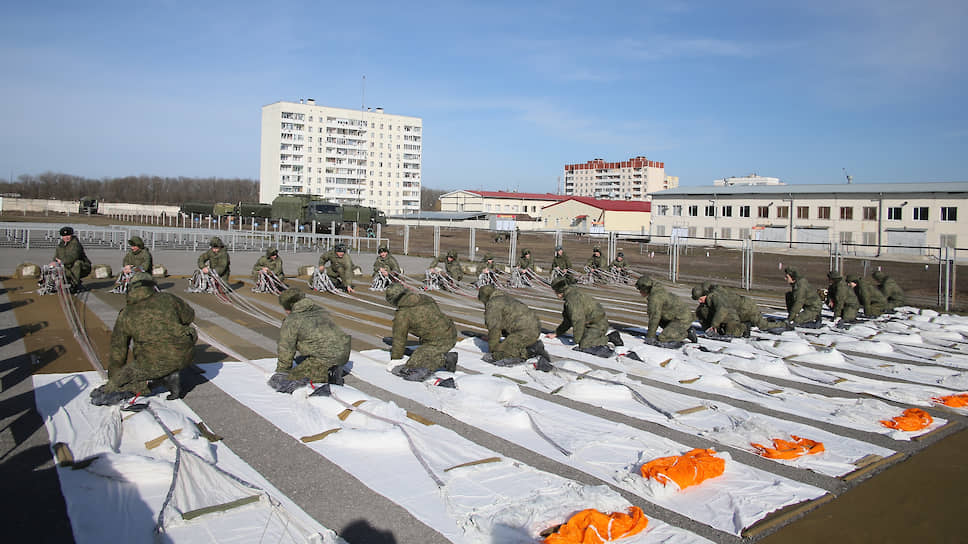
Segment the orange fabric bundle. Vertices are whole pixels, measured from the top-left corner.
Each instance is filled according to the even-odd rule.
[[[881,424],[888,428],[897,429],[905,431],[916,431],[925,428],[933,422],[932,416],[923,410],[916,408],[910,408],[905,410],[901,416],[894,417],[892,420],[881,420]]]
[[[767,447],[760,444],[751,443],[759,455],[772,459],[793,459],[798,458],[804,455],[822,453],[825,449],[823,443],[800,437],[791,434],[792,441],[776,438],[772,439],[774,448]]]
[[[587,509],[573,515],[566,524],[562,525],[556,532],[550,535],[544,540],[544,544],[599,544],[637,534],[646,528],[649,520],[639,507],[631,506],[628,514],[617,512],[606,514],[594,509]]]
[[[725,469],[725,460],[713,455],[715,451],[711,449],[694,449],[682,455],[659,458],[649,462],[641,467],[641,475],[647,479],[654,479],[666,486],[670,480],[677,484],[680,490],[700,483],[707,479],[722,475]]]
[[[964,394],[951,395],[939,397],[933,397],[931,400],[945,405],[951,407],[960,408],[968,406],[968,394]]]

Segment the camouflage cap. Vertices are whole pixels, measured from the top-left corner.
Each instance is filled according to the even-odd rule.
[[[138,247],[143,249],[145,246],[144,242],[142,238],[138,236],[132,236],[128,241],[129,246]]]
[[[530,249],[523,249],[521,253],[522,257],[525,256],[532,254]]]
[[[389,253],[388,248],[384,246],[382,246],[378,248],[377,252],[380,253]]]
[[[270,257],[278,255],[278,251],[277,248],[273,247],[269,247],[266,251],[265,255],[267,256],[265,257]]]
[[[347,246],[343,243],[339,243],[334,246],[334,251],[337,252],[344,252],[344,254],[347,250]]]
[[[563,246],[559,245],[555,247],[555,251],[563,251]]]
[[[557,293],[563,293],[568,286],[574,284],[571,280],[566,277],[561,277],[554,281],[551,285],[552,289]]]
[[[483,285],[479,290],[477,297],[482,303],[486,303],[495,291],[495,287],[492,285]]]
[[[152,275],[146,272],[137,272],[131,276],[128,286],[131,289],[138,287],[152,287],[156,285],[156,283]]]
[[[839,280],[843,277],[839,271],[832,270],[827,273],[827,275],[828,279],[833,280]]]
[[[798,270],[797,269],[792,267],[789,267],[784,269],[784,274],[789,276],[795,280],[799,279],[800,278],[800,274]]]
[[[215,247],[224,248],[225,246],[223,242],[220,238],[216,236],[217,237],[212,237],[210,241],[210,247]]]
[[[621,257],[624,258],[624,252],[618,252],[617,255],[617,257]]]
[[[847,275],[845,279],[847,283],[857,283],[859,279],[860,278],[856,275],[850,274],[852,275]]]
[[[654,280],[649,276],[644,274],[638,278],[635,285],[636,289],[642,292],[647,291],[651,291],[654,284]]]
[[[600,247],[597,246],[593,248],[593,253],[601,253],[601,251]]]
[[[72,227],[68,226],[63,226],[59,231],[59,235],[62,236],[71,236],[74,234],[74,230]]]
[[[459,253],[455,250],[450,250],[446,253],[446,257],[450,258],[457,259]]]
[[[396,305],[400,298],[406,294],[407,288],[403,285],[399,283],[393,283],[386,289],[385,296],[387,302],[391,304]]]
[[[697,300],[706,294],[702,286],[694,286],[691,292],[691,296],[693,300]]]
[[[886,277],[886,275],[883,271],[879,270],[875,271],[871,274],[871,275],[873,279],[879,282],[883,281]]]
[[[281,292],[279,296],[279,302],[284,309],[291,312],[293,306],[296,302],[305,298],[305,294],[297,288],[290,288]]]

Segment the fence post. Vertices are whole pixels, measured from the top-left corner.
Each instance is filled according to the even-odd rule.
[[[410,224],[405,224],[404,226],[403,255],[408,255],[409,253]]]
[[[517,230],[509,231],[509,249],[508,264],[513,267],[516,263],[517,245]]]
[[[435,224],[433,233],[434,247],[434,254],[435,258],[440,256],[440,226]]]
[[[472,261],[476,260],[476,229],[472,226],[469,230],[469,243],[468,258]]]

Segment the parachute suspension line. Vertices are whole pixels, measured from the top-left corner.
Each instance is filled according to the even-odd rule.
[[[531,425],[536,434],[546,441],[565,456],[570,456],[574,453],[557,443],[546,434],[540,427],[534,417],[534,411],[526,407],[519,405],[512,405],[511,407],[522,410],[528,417]]]
[[[212,347],[233,358],[240,362],[245,363],[261,371],[266,372],[263,368],[257,365],[250,360],[239,353],[218,341],[198,327],[193,324],[199,339]]]
[[[252,292],[263,293],[270,293],[278,295],[289,287],[274,272],[267,270],[265,271],[260,271],[259,275],[256,281],[256,286],[252,288]]]
[[[674,418],[673,413],[660,407],[649,401],[631,385],[621,382],[592,376],[587,373],[580,373],[560,367],[556,367],[556,371],[563,372],[574,375],[579,379],[588,379],[599,382],[622,386],[626,387],[630,392],[635,400],[641,404],[661,414],[670,420]]]
[[[85,356],[103,379],[107,379],[107,374],[83,325],[72,296],[66,286],[66,279],[63,266],[57,266],[54,272],[59,303],[71,328],[73,335]]]

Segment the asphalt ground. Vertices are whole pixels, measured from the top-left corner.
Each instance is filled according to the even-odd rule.
[[[968,481],[962,457],[968,442],[964,418],[943,413],[953,423],[939,432],[906,445],[862,434],[864,439],[898,450],[903,454],[848,481],[802,473],[796,478],[828,490],[835,500],[788,509],[759,524],[749,540],[796,542],[960,542],[968,523],[960,513],[961,493]],[[55,298],[26,293],[36,287],[28,281],[7,279],[0,298],[3,339],[0,446],[3,450],[0,474],[16,493],[3,493],[2,515],[16,540],[70,542],[71,536],[44,427],[34,408],[29,376],[33,372],[65,372],[91,369],[75,344]],[[445,542],[439,534],[285,434],[193,373],[186,402],[225,439],[225,443],[315,518],[351,542]],[[185,276],[194,269],[197,254],[180,251],[156,251],[155,262],[167,266],[173,277],[159,281],[161,287],[186,298],[197,308],[199,327],[248,357],[269,357],[275,352],[275,329],[209,296],[184,293]],[[392,311],[382,300],[382,294],[367,291],[368,278],[361,278],[354,298],[314,295],[353,336],[353,349],[383,348],[381,337],[388,335]],[[349,376],[348,383],[384,400],[388,400],[505,455],[584,483],[601,484],[598,480]],[[106,357],[107,334],[124,299],[107,293],[112,280],[85,280],[93,289],[79,295],[86,328],[102,357]],[[613,324],[644,323],[641,300],[631,287],[597,289]],[[458,322],[458,329],[481,329],[483,318],[479,303],[471,297],[433,292],[445,311]],[[233,280],[238,292],[281,319],[282,314],[273,296],[253,294],[239,284],[260,254],[253,252],[233,255]],[[741,541],[622,493],[649,513],[718,542]],[[702,447],[704,442],[654,425],[546,395],[547,399]],[[537,308],[545,328],[556,326],[561,306],[546,289],[522,290],[521,298]],[[52,250],[6,250],[0,250],[0,274],[9,275],[20,262],[46,263]],[[794,471],[738,450],[729,451],[736,459],[775,472]],[[292,273],[297,265],[316,264],[316,254],[284,254],[287,272]],[[123,253],[113,250],[91,250],[92,262],[119,265]],[[411,276],[420,276],[429,259],[396,256]],[[200,344],[196,359],[202,362],[221,360],[226,356]],[[373,255],[353,255],[354,261],[368,273]]]

